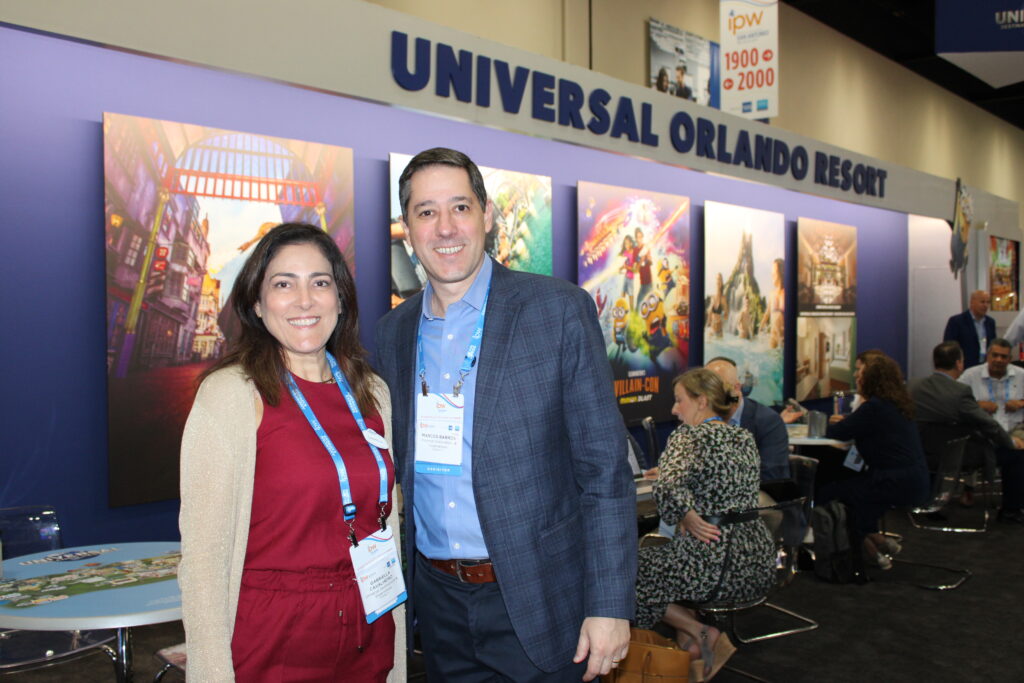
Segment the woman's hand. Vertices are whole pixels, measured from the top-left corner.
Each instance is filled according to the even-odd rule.
[[[721,536],[721,531],[718,527],[707,522],[698,514],[691,509],[685,515],[680,524],[682,531],[689,534],[698,540],[709,544],[714,541],[719,541]]]

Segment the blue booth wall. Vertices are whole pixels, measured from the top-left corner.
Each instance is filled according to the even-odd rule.
[[[160,60],[0,26],[0,178],[4,283],[12,287],[7,304],[0,308],[4,386],[0,507],[47,502],[59,507],[67,545],[177,538],[177,500],[110,509],[107,505],[105,303],[102,119],[103,111],[178,121],[351,147],[354,152],[357,281],[364,343],[371,346],[374,323],[389,307],[389,152],[413,153],[437,145],[461,149],[482,165],[550,175],[553,183],[554,275],[576,281],[576,182],[583,180],[690,196],[692,200],[692,303],[703,299],[703,203],[712,200],[779,212],[786,216],[788,339],[795,339],[796,220],[800,215],[858,226],[858,349],[879,347],[905,365],[907,312],[907,220],[904,214],[839,202],[581,147],[521,135],[248,77]],[[786,390],[792,395],[794,349],[788,344]],[[701,360],[700,333],[691,343],[691,365]],[[697,305],[693,330],[702,330],[702,313]]]

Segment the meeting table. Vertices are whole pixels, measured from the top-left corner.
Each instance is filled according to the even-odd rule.
[[[105,544],[52,550],[8,559],[3,562],[3,575],[0,579],[0,628],[42,631],[117,629],[116,650],[108,653],[113,657],[117,683],[128,683],[133,681],[131,627],[181,620],[181,598],[177,580],[180,546],[179,542],[106,543]]]

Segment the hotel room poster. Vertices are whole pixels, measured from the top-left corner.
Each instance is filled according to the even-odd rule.
[[[705,299],[704,362],[723,355],[735,362],[744,393],[760,403],[771,406],[783,402],[783,379],[785,312],[784,266],[785,246],[784,215],[779,213],[709,201],[704,204],[705,248]]]
[[[833,317],[802,316],[797,318],[796,367],[795,379],[796,383],[795,396],[797,401],[826,398],[838,391],[851,391],[855,389],[854,369],[857,352],[856,337],[856,317]]]
[[[494,225],[487,238],[485,249],[498,263],[515,270],[552,276],[552,248],[551,177],[480,166],[480,172],[483,177],[488,197],[494,204]],[[405,237],[401,221],[402,210],[398,194],[398,180],[412,156],[407,154],[390,153],[390,159],[391,216],[390,227],[391,301],[392,309],[424,288],[427,280],[426,274]]]
[[[801,217],[798,221],[798,305],[800,315],[837,316],[854,316],[856,309],[857,263],[857,228],[853,226]]]
[[[225,348],[239,332],[239,323],[232,310],[232,287],[245,260],[268,229],[282,222],[308,222],[330,233],[354,270],[354,205],[351,149],[184,123],[106,113],[104,119],[105,230],[110,504],[114,506],[177,498],[181,433],[192,402],[196,377],[224,354]]]
[[[672,379],[687,366],[690,335],[690,201],[688,197],[581,181],[578,185],[578,281],[595,301],[614,378],[615,393],[622,415],[630,423],[651,415],[658,422],[670,420],[673,400]]]

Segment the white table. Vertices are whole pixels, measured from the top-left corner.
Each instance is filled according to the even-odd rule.
[[[787,431],[790,445],[795,446],[830,446],[836,448],[847,450],[854,443],[850,441],[843,441],[822,437],[812,437],[808,436],[808,426],[805,424],[787,424]]]
[[[13,558],[3,562],[3,577],[0,581],[0,627],[41,631],[117,629],[117,651],[112,653],[118,683],[130,683],[133,679],[130,627],[181,620],[181,598],[176,578],[181,545],[176,542],[149,542],[108,544],[61,549]]]

